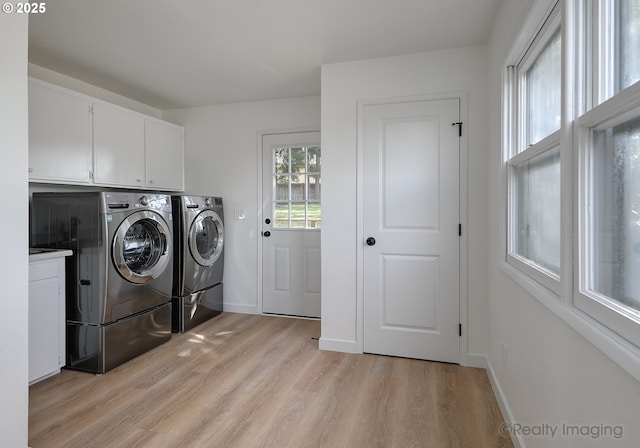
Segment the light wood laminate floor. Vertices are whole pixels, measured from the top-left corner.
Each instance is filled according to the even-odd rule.
[[[212,448],[225,447],[341,447],[358,448],[381,447],[456,447],[491,448],[512,446],[510,440],[498,431],[503,420],[485,371],[461,366],[382,356],[347,354],[318,350],[319,321],[224,313],[189,332],[173,336],[169,342],[101,376],[68,370],[30,387],[29,444],[31,448],[76,447],[151,447],[155,448],[202,447]]]

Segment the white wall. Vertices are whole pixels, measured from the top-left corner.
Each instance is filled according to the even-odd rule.
[[[624,435],[623,439],[581,437],[572,439],[546,436],[530,436],[523,439],[527,447],[640,447],[640,384],[514,282],[499,267],[501,256],[500,112],[501,76],[505,59],[534,1],[530,0],[513,0],[503,3],[490,42],[489,98],[490,131],[489,140],[489,217],[490,264],[489,303],[489,357],[492,373],[501,390],[514,422],[529,425],[547,424],[561,428],[563,423],[574,425],[623,425]],[[502,343],[507,346],[507,360],[505,365],[502,352]]]
[[[0,440],[3,447],[27,447],[28,397],[28,201],[28,155],[27,70],[28,16],[2,13],[0,17],[0,54],[2,58],[2,68],[0,72],[0,151],[2,158],[0,165],[0,239],[2,249],[0,259],[0,283],[2,290],[0,298],[0,371]]]
[[[436,93],[466,91],[468,95],[468,121],[464,127],[469,136],[468,211],[468,288],[469,292],[468,327],[465,332],[469,354],[485,354],[487,349],[487,266],[486,261],[487,209],[487,175],[486,171],[487,145],[486,87],[487,83],[487,53],[484,47],[467,48],[328,65],[322,67],[323,206],[322,254],[322,348],[357,352],[361,350],[362,337],[360,333],[362,312],[357,303],[356,284],[358,277],[356,262],[357,251],[363,246],[356,240],[357,184],[357,100]]]
[[[258,274],[258,178],[259,168],[258,133],[262,131],[306,129],[318,130],[320,126],[320,98],[315,96],[277,100],[229,104],[195,108],[169,110],[162,113],[165,119],[185,126],[185,193],[221,196],[224,202],[225,239],[224,310],[251,313],[261,313],[260,292],[257,282]],[[234,209],[244,209],[245,220],[234,220]]]

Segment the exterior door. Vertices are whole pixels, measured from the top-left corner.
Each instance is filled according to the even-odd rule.
[[[263,312],[278,314],[320,318],[320,281],[321,173],[320,132],[302,132],[263,136],[263,205],[262,218]]]
[[[365,352],[459,363],[459,153],[460,143],[458,126],[452,125],[459,122],[459,99],[407,101],[362,105],[363,184],[363,203],[364,346]]]

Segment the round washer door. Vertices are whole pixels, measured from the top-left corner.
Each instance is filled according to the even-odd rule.
[[[222,252],[224,237],[224,228],[223,223],[219,215],[214,210],[206,210],[196,216],[190,228],[188,236],[189,248],[193,258],[199,264],[206,267],[211,266],[219,257]]]
[[[113,260],[116,268],[122,277],[133,283],[144,284],[151,282],[164,272],[169,262],[172,251],[169,227],[165,220],[155,212],[149,211],[138,211],[128,216],[119,226],[114,237],[112,247]]]

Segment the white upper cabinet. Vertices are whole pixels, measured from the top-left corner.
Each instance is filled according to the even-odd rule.
[[[120,108],[100,103],[93,103],[93,140],[94,162],[94,183],[103,185],[136,187],[145,187],[145,141],[144,120],[141,116]]]
[[[38,80],[31,79],[29,83],[29,179],[34,182],[105,186],[113,187],[181,191],[184,187],[184,162],[183,127],[170,123]]]
[[[92,120],[90,110],[91,102],[84,98],[59,90],[31,82],[29,82],[29,180],[62,183],[91,183],[92,159]]]
[[[146,184],[148,188],[164,190],[183,190],[184,170],[183,127],[158,120],[146,119],[145,124],[146,173]]]

